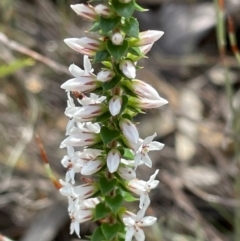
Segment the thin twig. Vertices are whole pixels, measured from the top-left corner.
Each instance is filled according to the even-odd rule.
[[[239,64],[240,64],[240,52],[238,48],[235,34],[235,28],[233,20],[229,15],[228,18],[228,34],[229,38],[232,51],[234,54]]]
[[[46,172],[49,178],[57,189],[59,190],[62,186],[59,182],[57,178],[55,176],[49,164],[47,156],[45,151],[41,140],[39,136],[37,135],[39,134],[36,134],[36,138],[40,151],[42,159],[43,160]]]
[[[0,33],[0,42],[7,46],[8,47],[14,50],[31,57],[32,58],[43,63],[51,68],[57,72],[69,74],[69,72],[66,66],[65,66],[38,53],[30,49],[15,41],[9,39],[6,35],[1,32]]]

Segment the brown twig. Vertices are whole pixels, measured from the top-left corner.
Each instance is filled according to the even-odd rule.
[[[7,46],[8,47],[14,50],[31,57],[32,58],[43,63],[51,68],[56,71],[62,73],[69,74],[68,68],[67,67],[40,54],[30,49],[15,41],[8,39],[8,37],[4,34],[1,31],[0,34],[0,42]]]

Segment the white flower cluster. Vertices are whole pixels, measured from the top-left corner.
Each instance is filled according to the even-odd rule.
[[[139,241],[143,241],[145,237],[142,227],[151,225],[156,221],[156,217],[144,217],[146,211],[150,203],[148,193],[158,185],[159,181],[155,180],[158,174],[158,170],[146,181],[140,180],[136,178],[136,170],[138,166],[144,164],[152,168],[152,162],[147,153],[154,150],[160,151],[165,145],[153,140],[157,133],[143,139],[139,138],[139,133],[135,123],[121,114],[123,103],[123,99],[120,93],[112,91],[112,95],[104,96],[100,96],[96,94],[103,84],[111,81],[117,73],[111,68],[104,68],[95,75],[90,61],[88,56],[92,56],[102,49],[104,44],[102,40],[84,37],[80,39],[76,38],[64,39],[65,43],[71,48],[80,53],[84,54],[84,70],[73,64],[68,68],[73,78],[65,82],[61,87],[66,90],[68,99],[65,113],[70,119],[67,126],[66,131],[67,138],[62,142],[60,148],[67,148],[67,155],[62,158],[62,165],[67,169],[65,181],[60,180],[62,187],[59,191],[68,198],[69,204],[68,210],[72,221],[70,230],[71,234],[75,232],[80,238],[80,229],[79,224],[94,219],[94,212],[96,205],[102,201],[101,196],[97,197],[99,190],[99,185],[97,181],[92,175],[96,174],[105,168],[108,173],[116,175],[123,179],[126,187],[130,192],[138,196],[140,201],[139,206],[139,210],[137,214],[127,211],[121,216],[122,221],[127,229],[125,241],[131,241],[133,236]],[[161,98],[154,88],[141,80],[136,79],[136,63],[128,59],[122,59],[119,64],[119,69],[122,73],[121,88],[126,89],[134,93],[134,96],[128,96],[128,106],[140,109],[146,109],[157,108],[168,103],[165,99]],[[111,114],[109,119],[117,117],[118,125],[116,128],[121,132],[121,141],[116,141],[116,144],[107,150],[98,145],[102,141],[100,132],[104,124],[95,120],[107,113]],[[108,7],[100,4],[94,8],[83,4],[71,5],[74,11],[80,15],[92,20],[96,19],[96,15],[103,16],[110,16],[112,13]],[[160,38],[164,33],[160,31],[146,31],[139,34],[139,38],[134,43],[144,55],[150,50],[154,42]],[[131,160],[124,159],[122,152],[120,150],[122,140],[129,149],[131,154],[134,158]],[[121,45],[123,41],[123,36],[118,32],[114,32],[111,41],[116,45]],[[84,184],[75,184],[75,173],[81,173]],[[130,1],[121,1],[125,3]]]

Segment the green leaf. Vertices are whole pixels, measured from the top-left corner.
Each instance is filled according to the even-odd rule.
[[[132,1],[128,3],[122,3],[116,0],[114,0],[113,2],[112,0],[112,5],[114,9],[117,13],[119,15],[128,19],[132,16],[133,12],[134,12],[135,6],[134,2]]]
[[[27,59],[18,59],[8,64],[9,65],[4,65],[0,66],[0,78],[2,78],[6,76],[10,75],[14,73],[20,69],[30,66],[34,65],[34,60],[30,58],[25,58]]]
[[[130,119],[128,120],[133,121],[132,117],[128,114],[123,114],[122,117],[123,118]]]
[[[126,148],[124,148],[124,151],[123,158],[127,160],[134,160],[134,155],[130,149]]]
[[[108,59],[110,56],[109,52],[105,50],[97,52],[95,56],[94,57],[93,63],[96,63],[101,62]]]
[[[132,54],[133,55],[138,56],[142,56],[143,57],[144,56],[138,47],[132,47],[128,49],[128,52]]]
[[[107,112],[106,112],[100,116],[96,117],[95,122],[103,122],[109,119],[109,117],[110,119],[112,115],[111,114],[108,110]]]
[[[128,50],[129,45],[127,40],[124,40],[122,44],[123,45],[114,45],[111,40],[108,40],[106,44],[106,47],[110,55],[111,55],[116,59],[118,60],[126,54]]]
[[[107,240],[111,240],[117,235],[120,228],[120,225],[118,223],[112,224],[105,223],[101,225],[101,228],[102,232],[104,235],[106,239]]]
[[[136,19],[132,17],[131,17],[128,22],[127,19],[124,24],[124,25],[119,26],[123,32],[125,32],[128,36],[138,38],[139,36],[139,24],[137,20],[138,19]]]
[[[118,211],[123,201],[123,199],[122,195],[118,194],[114,197],[111,197],[107,196],[106,195],[105,200],[108,206],[111,210],[113,212],[116,214]]]
[[[99,180],[99,186],[101,191],[103,195],[104,196],[113,190],[116,185],[117,181],[116,179],[108,179],[105,177],[101,177]]]
[[[126,108],[128,104],[128,97],[125,95],[123,95],[122,98],[122,104],[121,109],[119,114],[123,113]]]
[[[111,89],[117,85],[119,85],[117,84],[121,81],[122,77],[118,75],[117,74],[114,78],[113,76],[113,79],[107,82],[104,82],[102,85],[104,91],[110,90]]]
[[[91,237],[91,241],[101,241],[105,240],[105,237],[102,231],[101,227],[97,227],[94,231],[93,235]]]
[[[100,26],[99,22],[95,22],[92,27],[87,31],[91,32],[95,32],[100,30]]]
[[[102,31],[103,31],[103,34],[107,34],[107,33],[115,28],[116,28],[116,27],[119,23],[121,21],[121,17],[117,16],[119,17],[112,18],[108,18],[100,17],[99,23]]]
[[[111,210],[107,207],[106,207],[104,203],[100,203],[96,205],[95,212],[95,220],[103,219],[104,218],[110,213],[111,213]]]
[[[100,133],[102,140],[104,143],[106,145],[113,141],[119,137],[121,133],[117,130],[111,130],[109,129],[105,126],[103,126],[100,131]]]
[[[139,5],[134,1],[134,6],[136,11],[145,12],[143,11],[147,11],[149,10],[142,7]]]
[[[121,193],[123,197],[124,201],[128,202],[132,202],[140,200],[139,199],[134,197],[133,195],[132,197],[132,194],[128,192],[122,191]]]

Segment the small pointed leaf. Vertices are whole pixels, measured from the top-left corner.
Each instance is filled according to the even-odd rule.
[[[112,212],[117,213],[123,201],[123,197],[119,194],[118,194],[114,197],[107,196],[106,195],[105,200],[108,206],[111,210]]]
[[[123,41],[122,45],[114,45],[111,40],[108,40],[106,44],[106,47],[110,55],[111,55],[116,59],[118,60],[126,54],[129,46],[128,41],[126,40]]]
[[[116,0],[114,0],[113,2],[112,0],[112,5],[114,9],[117,13],[119,15],[128,19],[131,17],[134,11],[135,7],[134,1],[133,0],[128,3],[122,3]]]
[[[109,129],[105,126],[103,126],[100,131],[100,133],[102,140],[104,143],[106,145],[113,141],[119,137],[121,133],[117,130],[111,130]]]
[[[117,181],[116,179],[108,179],[105,177],[101,177],[99,180],[99,186],[103,196],[104,196],[113,190],[116,185]]]
[[[101,241],[105,240],[105,237],[103,233],[102,234],[102,230],[101,227],[97,227],[94,232],[92,236],[91,237],[91,241]]]
[[[105,218],[111,211],[108,207],[106,207],[104,203],[100,203],[96,205],[95,212],[95,220],[97,220]]]
[[[126,21],[124,25],[119,26],[123,32],[125,32],[128,36],[136,38],[140,37],[139,36],[139,24],[137,20],[138,19],[136,19],[132,17],[128,20],[130,21]]]
[[[102,31],[103,31],[103,34],[107,34],[108,32],[112,30],[118,25],[121,20],[121,17],[109,18],[100,17],[99,23]]]
[[[107,240],[111,240],[117,235],[120,228],[120,225],[118,223],[112,224],[105,223],[101,225],[101,228],[102,232],[104,235],[106,239]]]

